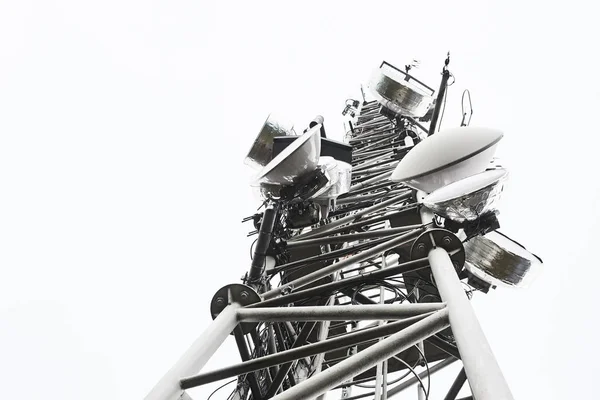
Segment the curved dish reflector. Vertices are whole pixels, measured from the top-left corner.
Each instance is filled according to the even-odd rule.
[[[372,78],[368,86],[376,100],[383,106],[402,116],[408,116],[417,118],[425,115],[433,102],[433,97],[430,96],[421,89],[413,85],[408,81],[399,81],[391,77],[382,70],[378,69],[374,73]]]
[[[301,177],[315,170],[318,164],[321,147],[321,141],[320,130],[321,124],[317,124],[295,140],[265,166],[259,173],[255,179],[255,184],[267,183],[271,184],[286,185],[292,184]]]
[[[485,213],[494,210],[502,192],[503,184],[508,176],[508,171],[504,169],[493,169],[457,181],[434,191],[423,199],[423,204],[437,214],[457,222],[471,221],[475,220]]]
[[[493,231],[483,236],[477,236],[464,244],[466,259],[466,269],[481,279],[491,284],[512,287],[527,287],[538,275],[542,266],[542,260],[513,240],[497,231]]]
[[[428,137],[413,148],[400,162],[391,176],[391,181],[403,182],[410,187],[430,193],[437,189],[467,177],[484,171],[492,160],[496,150],[498,142],[502,139],[504,133],[495,129],[476,127],[460,127],[447,129]]]
[[[272,114],[270,114],[264,123],[252,145],[245,159],[245,164],[257,169],[259,169],[267,165],[272,159],[274,137],[281,136],[287,136],[296,135],[293,129],[293,124],[278,117]]]

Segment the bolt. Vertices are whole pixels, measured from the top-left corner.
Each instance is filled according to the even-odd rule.
[[[240,294],[241,298],[243,299],[247,299],[249,295],[247,291],[242,291]]]
[[[452,239],[448,236],[444,236],[442,240],[443,244],[446,245],[450,245],[452,243]]]
[[[226,300],[222,297],[218,297],[216,300],[216,304],[219,305],[224,305],[225,301]]]
[[[423,253],[425,250],[425,244],[423,243],[419,243],[416,248],[416,249],[419,253]]]

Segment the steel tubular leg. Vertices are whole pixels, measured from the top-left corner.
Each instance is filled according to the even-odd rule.
[[[419,341],[440,331],[448,326],[448,312],[444,309],[385,339],[371,346],[354,356],[350,357],[319,374],[314,376],[274,397],[273,400],[293,400],[303,398],[313,398],[325,392],[352,377],[365,371],[380,362],[414,345]]]
[[[455,400],[459,392],[463,386],[466,380],[466,375],[465,370],[466,369],[462,368],[452,385],[444,399],[445,400]]]
[[[156,385],[145,398],[145,400],[178,400],[183,392],[179,383],[181,378],[187,376],[197,373],[201,369],[220,346],[231,332],[237,326],[237,312],[239,305],[234,303],[225,308],[202,334],[182,356],[177,362]]]
[[[486,339],[460,281],[448,253],[443,248],[435,248],[430,251],[428,256],[435,281],[441,297],[448,305],[450,324],[474,397],[478,400],[498,400],[513,399],[512,395],[498,364]]]

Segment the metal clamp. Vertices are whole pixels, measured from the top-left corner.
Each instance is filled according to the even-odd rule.
[[[411,249],[411,260],[427,257],[430,251],[435,248],[440,247],[446,250],[449,254],[457,273],[460,273],[465,263],[465,254],[463,245],[459,238],[452,232],[448,230],[437,228],[430,229],[421,234],[415,241]],[[426,271],[419,271],[419,275],[423,273],[428,274]]]
[[[233,283],[225,286],[218,290],[213,297],[210,304],[210,310],[213,321],[229,304],[236,303],[243,307],[249,305],[260,302],[261,300],[260,296],[254,289],[249,286],[237,283]],[[244,334],[250,333],[257,325],[257,323],[242,323],[240,325]]]

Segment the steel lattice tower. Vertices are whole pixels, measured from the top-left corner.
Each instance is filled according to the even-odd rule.
[[[252,263],[242,281],[218,289],[210,305],[214,322],[147,396],[146,400],[172,400],[188,397],[185,389],[237,376],[237,383],[229,399],[321,399],[329,392],[328,399],[387,399],[416,384],[418,398],[429,398],[428,380],[432,374],[457,361],[464,365],[445,398],[454,400],[467,379],[476,400],[513,398],[469,303],[473,291],[486,292],[499,283],[518,285],[538,258],[523,251],[516,262],[516,254],[488,239],[499,227],[492,201],[499,191],[506,172],[493,164],[491,151],[503,135],[463,126],[454,138],[465,137],[469,142],[441,146],[450,136],[435,132],[450,75],[447,58],[435,102],[434,91],[408,74],[384,62],[380,70],[387,70],[372,87],[376,100],[347,101],[343,114],[349,117],[345,144],[327,139],[322,116],[312,120],[302,135],[292,136],[284,125],[268,119],[255,144],[254,161],[261,162],[260,187],[265,201],[263,211],[249,218],[257,228]],[[235,338],[242,362],[212,371],[197,373],[230,334]]]

